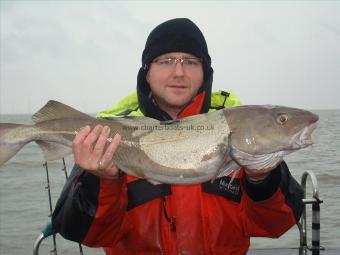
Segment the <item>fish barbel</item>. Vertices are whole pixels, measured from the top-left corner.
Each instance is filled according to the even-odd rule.
[[[160,121],[146,117],[117,117],[110,119],[97,119],[56,101],[50,101],[32,117],[35,124],[28,125],[9,123],[0,123],[0,166],[17,153],[23,146],[32,141],[36,142],[41,148],[47,161],[59,159],[72,153],[72,142],[77,132],[86,125],[93,127],[99,124],[110,126],[113,135],[118,132],[121,136],[121,142],[112,158],[115,165],[127,174],[140,178],[144,178],[153,183],[188,184],[201,183],[222,176],[227,175],[232,171],[238,170],[241,166],[250,169],[260,169],[272,167],[282,160],[283,156],[312,144],[311,134],[316,127],[318,116],[311,112],[299,109],[280,106],[258,105],[227,108],[213,112],[187,117],[180,120],[168,121]]]

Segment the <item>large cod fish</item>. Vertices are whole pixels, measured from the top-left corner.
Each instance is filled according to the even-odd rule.
[[[241,166],[251,169],[261,169],[275,166],[278,162],[282,160],[283,156],[312,144],[311,134],[316,127],[318,116],[308,111],[292,108],[277,106],[243,106],[223,109],[218,111],[187,117],[180,120],[162,122],[148,117],[119,117],[111,119],[97,119],[56,101],[49,101],[43,108],[33,115],[34,125],[28,125],[8,123],[0,123],[0,166],[17,153],[23,146],[32,141],[36,142],[42,149],[46,160],[54,160],[62,158],[72,152],[71,146],[76,133],[82,127],[88,125],[92,127],[98,124],[109,126],[113,133],[119,133],[122,137],[121,142],[112,160],[116,166],[126,173],[133,176],[146,179],[153,183],[186,184],[200,183],[226,175],[233,171],[237,171]]]

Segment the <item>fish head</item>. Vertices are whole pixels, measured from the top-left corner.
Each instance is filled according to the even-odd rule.
[[[225,113],[227,121],[231,131],[229,139],[230,145],[240,151],[253,155],[258,155],[271,154],[277,152],[291,152],[311,145],[313,142],[311,135],[317,126],[318,116],[312,112],[300,109],[281,106],[276,106],[266,105],[264,106],[243,106],[228,109]]]

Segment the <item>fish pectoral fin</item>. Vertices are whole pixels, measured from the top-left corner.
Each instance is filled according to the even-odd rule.
[[[48,161],[50,161],[60,159],[72,153],[72,151],[71,147],[67,146],[66,145],[52,142],[43,141],[39,140],[40,141],[36,141],[36,142],[42,150],[44,154],[45,159]]]
[[[238,171],[239,171],[240,167],[234,160],[231,160],[226,166],[218,171],[218,176],[217,174],[216,178],[220,178],[228,175],[233,172],[233,174],[234,172],[233,177],[235,177],[234,175],[236,175]],[[236,171],[236,174],[235,173]]]

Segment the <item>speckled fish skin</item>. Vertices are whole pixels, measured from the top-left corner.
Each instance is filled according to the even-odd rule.
[[[42,148],[46,160],[54,160],[59,159],[71,153],[72,140],[81,127],[88,125],[92,127],[98,124],[110,126],[113,135],[118,132],[122,137],[121,142],[112,160],[121,170],[130,175],[148,180],[153,183],[165,183],[186,185],[204,182],[229,173],[242,165],[251,169],[259,169],[273,165],[280,161],[284,155],[312,144],[311,135],[316,126],[318,116],[308,111],[293,108],[278,106],[244,106],[224,109],[209,113],[187,117],[180,120],[163,122],[146,117],[132,117],[105,119],[97,119],[56,101],[50,101],[32,117],[35,125],[25,125],[9,123],[0,123],[0,165],[6,162],[20,150],[27,143],[34,141]],[[231,161],[235,164],[226,164]]]

